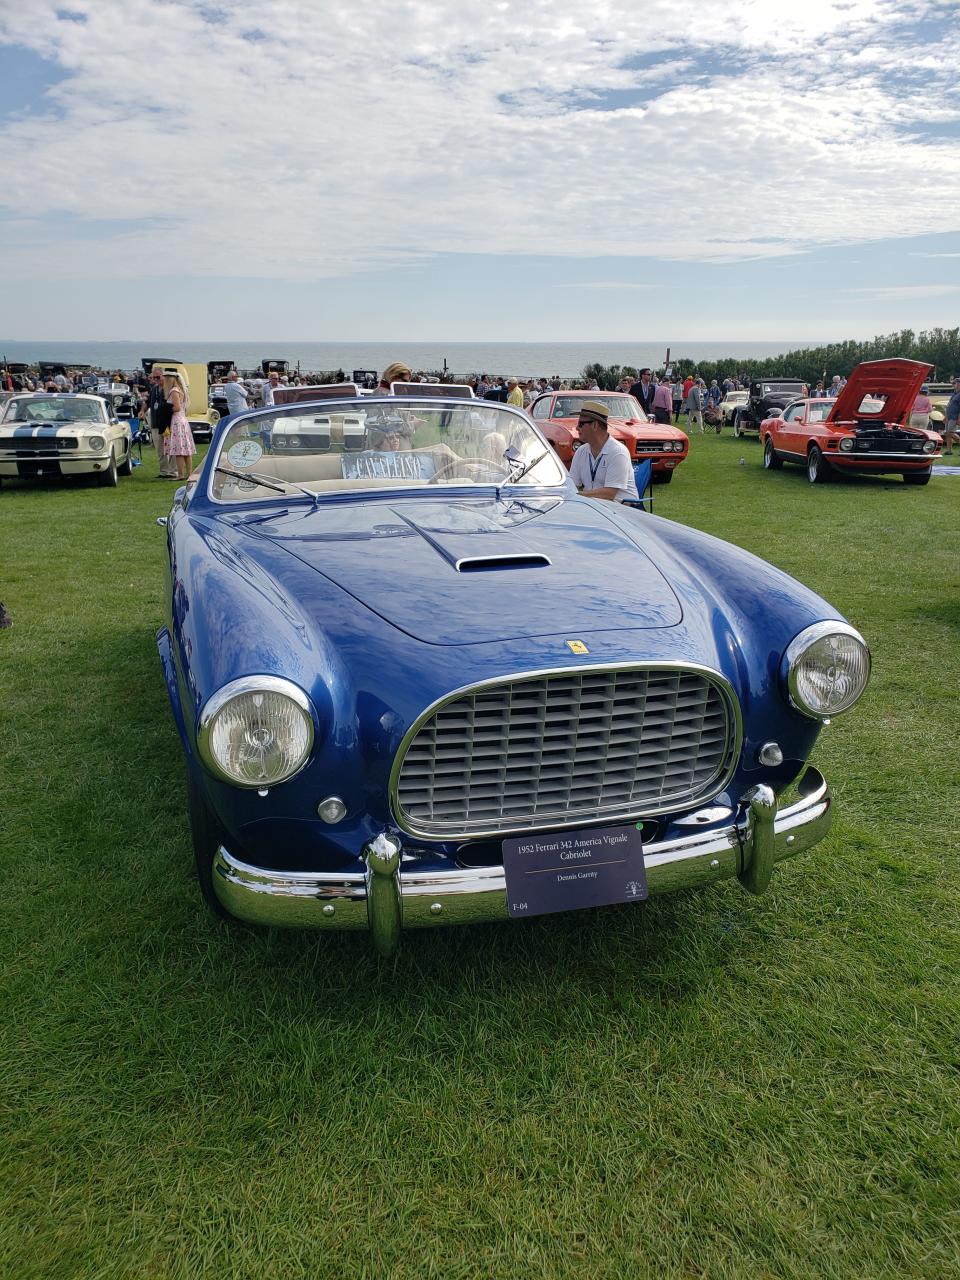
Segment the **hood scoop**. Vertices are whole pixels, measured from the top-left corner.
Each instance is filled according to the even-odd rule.
[[[505,570],[523,568],[549,567],[552,562],[545,554],[535,552],[465,557],[456,560],[454,567],[459,573],[471,573],[495,570]]]
[[[394,509],[395,514],[425,541],[458,573],[477,573],[528,568],[549,568],[552,562],[549,557],[523,541],[513,530],[507,530],[477,511],[459,512],[446,529],[437,519],[425,520],[401,509]],[[445,514],[448,520],[454,512],[448,510]],[[483,544],[482,552],[477,546],[478,539]]]

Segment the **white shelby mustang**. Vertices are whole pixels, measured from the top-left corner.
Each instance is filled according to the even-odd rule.
[[[18,394],[3,404],[0,419],[0,477],[64,476],[94,474],[102,485],[116,486],[118,475],[132,474],[132,439],[129,422],[120,420],[111,399],[94,394]]]

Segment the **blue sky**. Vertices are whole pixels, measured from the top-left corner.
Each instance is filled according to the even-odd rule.
[[[534,1],[496,6],[469,0],[447,8],[374,0],[355,10],[304,0],[123,0],[78,0],[69,7],[23,0],[0,20],[0,335],[7,338],[230,338],[266,333],[294,339],[603,340],[837,338],[960,324],[960,0],[808,0],[802,8],[764,0],[610,2]]]

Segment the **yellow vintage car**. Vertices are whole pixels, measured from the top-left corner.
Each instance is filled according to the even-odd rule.
[[[206,364],[202,363],[189,364],[176,361],[156,361],[152,367],[152,371],[164,374],[178,374],[183,378],[188,391],[189,401],[187,415],[195,440],[209,440],[212,436],[213,429],[220,420],[220,413],[209,404],[208,371]]]

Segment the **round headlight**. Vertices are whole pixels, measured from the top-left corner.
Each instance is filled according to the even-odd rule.
[[[301,445],[301,440],[299,435],[291,435],[289,440],[291,447],[299,448]]]
[[[923,444],[923,452],[927,453],[931,453],[935,451],[937,447],[936,441],[928,440]]]
[[[802,632],[789,644],[785,655],[787,684],[791,703],[804,714],[819,719],[826,719],[851,707],[862,694],[869,679],[871,662],[869,648],[855,629],[841,622],[821,622],[813,625]]]
[[[851,451],[854,447],[854,441],[852,437],[845,437],[840,440],[839,445],[840,450],[845,451]]]
[[[90,448],[96,451],[102,451],[105,447],[106,442],[104,437],[97,435],[90,436],[88,441]]]
[[[253,676],[230,682],[209,699],[200,716],[198,732],[198,749],[206,766],[223,780],[242,787],[266,788],[287,780],[301,769],[309,757],[314,742],[314,720],[310,700],[300,688],[285,679],[266,676]]]

